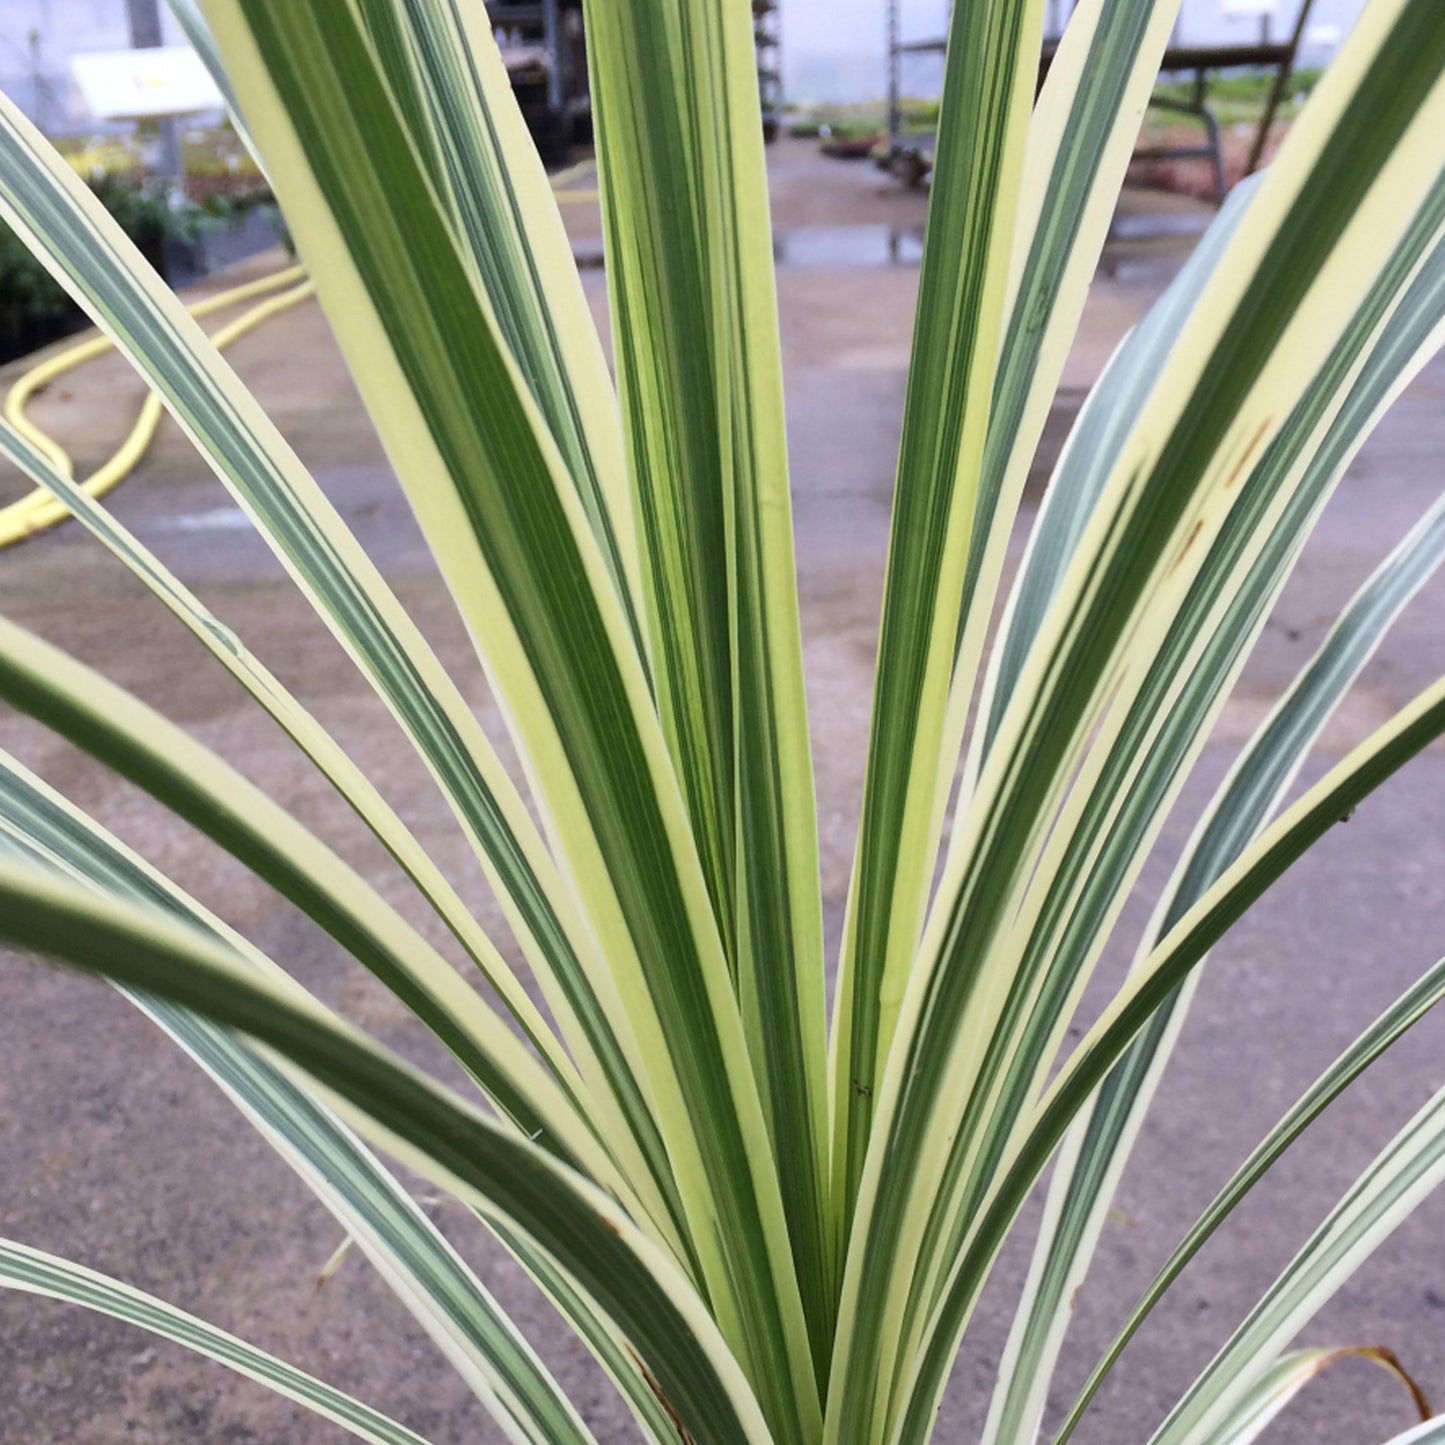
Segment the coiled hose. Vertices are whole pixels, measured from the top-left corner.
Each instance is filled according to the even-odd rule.
[[[257,296],[268,296],[211,336],[219,350],[277,314],[307,300],[314,292],[314,283],[305,279],[305,267],[297,265],[205,298],[187,307],[193,317],[201,318]],[[46,359],[22,375],[10,389],[3,407],[4,419],[68,478],[74,479],[74,464],[64,449],[26,417],[26,404],[39,390],[67,372],[111,350],[114,344],[106,337],[92,337]],[[148,392],[134,426],[117,451],[80,484],[90,496],[99,499],[125,478],[141,460],[154,436],[163,412],[158,395]],[[27,539],[71,516],[68,508],[42,487],[0,509],[0,548]],[[267,295],[289,286],[278,295]]]

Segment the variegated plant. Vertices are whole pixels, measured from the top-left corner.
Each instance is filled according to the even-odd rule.
[[[1369,581],[1239,759],[1199,825],[1121,992],[1077,1046],[1063,1047],[1082,987],[1319,510],[1375,420],[1441,341],[1445,315],[1445,33],[1439,0],[1373,0],[1265,177],[1240,188],[1161,304],[1120,349],[1072,431],[1008,600],[1000,599],[1005,546],[1178,0],[1081,0],[1035,106],[1043,0],[973,0],[955,7],[894,508],[862,820],[831,1015],[827,1000],[768,212],[748,6],[738,0],[590,0],[588,13],[616,383],[477,0],[177,0],[272,178],[340,345],[507,716],[526,796],[372,563],[215,349],[14,106],[0,102],[0,208],[148,379],[397,719],[477,852],[544,1001],[545,1014],[417,840],[296,698],[117,521],[8,426],[2,451],[74,509],[296,742],[401,866],[500,999],[501,1011],[287,811],[142,702],[9,623],[0,623],[0,695],[144,788],[301,907],[449,1048],[490,1110],[419,1074],[324,1008],[271,960],[14,761],[0,754],[0,938],[112,978],[212,1075],[337,1216],[513,1440],[580,1445],[590,1431],[513,1324],[372,1153],[372,1144],[459,1198],[541,1284],[657,1442],[883,1445],[922,1441],[998,1246],[1056,1152],[1043,1228],[985,1432],[990,1445],[1033,1440],[1075,1290],[1207,951],[1236,917],[1358,800],[1445,729],[1442,680],[1280,813],[1281,800],[1322,724],[1405,601],[1445,553],[1445,504],[1432,510]],[[1385,1147],[1155,1434],[1156,1445],[1249,1440],[1324,1358],[1285,1350],[1302,1323],[1445,1169],[1445,1093]],[[4,1281],[115,1314],[212,1355],[375,1441],[417,1441],[415,1433],[240,1341],[114,1281],[17,1243],[3,1244]],[[1445,993],[1442,963],[1374,1023],[1284,1116],[1177,1249],[1066,1420],[1065,1435],[1143,1314],[1244,1193],[1338,1092]]]

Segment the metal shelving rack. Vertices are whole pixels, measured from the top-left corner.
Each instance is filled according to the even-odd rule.
[[[1254,43],[1192,46],[1179,43],[1178,32],[1162,57],[1160,75],[1190,74],[1194,80],[1192,96],[1186,101],[1155,97],[1151,103],[1157,108],[1173,110],[1198,120],[1205,131],[1201,143],[1135,150],[1135,160],[1200,159],[1210,162],[1216,203],[1222,204],[1227,188],[1219,125],[1208,103],[1208,79],[1215,71],[1253,68],[1273,71],[1275,77],[1244,172],[1248,176],[1259,165],[1273,119],[1285,94],[1314,0],[1298,0],[1296,19],[1287,40],[1271,43],[1267,15],[1262,15],[1260,38]],[[920,185],[931,170],[935,140],[932,132],[906,132],[903,125],[901,74],[905,56],[944,53],[947,47],[944,36],[907,40],[901,36],[901,0],[887,0],[888,80],[888,145],[878,163],[908,185]],[[1074,7],[1074,0],[1049,0],[1039,71],[1040,87],[1055,54],[1064,24]],[[945,3],[945,27],[953,5]]]
[[[901,33],[901,0],[887,0],[888,84],[888,147],[878,163],[908,185],[920,185],[931,169],[935,138],[932,131],[905,131],[902,104],[902,68],[906,57],[927,54],[944,55],[947,46],[946,33],[952,12],[952,0],[947,0],[943,7],[943,32],[935,36],[904,40]],[[1040,80],[1057,45],[1057,38],[1076,0],[1048,0],[1045,16],[1045,39],[1040,68]]]
[[[502,41],[502,50],[522,111],[545,159],[561,162],[571,144],[590,137],[591,109],[582,21],[582,0],[485,0],[488,19]],[[780,8],[778,0],[751,0],[760,106],[765,139],[773,141],[781,129],[783,107]]]
[[[878,163],[906,184],[912,186],[921,184],[931,168],[934,140],[933,132],[905,132],[902,102],[902,72],[906,57],[921,54],[942,54],[946,48],[945,36],[906,40],[902,36],[901,13],[902,0],[887,0],[886,14],[888,67],[887,108],[888,145]],[[945,9],[945,27],[951,8],[949,4]]]
[[[752,0],[754,35],[761,112],[765,140],[771,143],[781,129],[783,104],[780,16],[777,0]]]
[[[590,134],[591,106],[580,0],[485,0],[488,19],[502,41],[502,51],[522,112],[546,161],[562,162],[570,146]]]

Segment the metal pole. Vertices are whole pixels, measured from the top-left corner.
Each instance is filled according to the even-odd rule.
[[[900,19],[899,12],[900,0],[888,0],[887,15],[887,29],[889,53],[888,96],[888,127],[890,144],[901,134],[902,126],[899,68]]]
[[[48,88],[43,76],[42,47],[41,35],[38,28],[32,28],[28,35],[28,41],[33,93],[33,107],[32,118],[37,127],[44,131],[46,123],[46,93]]]
[[[157,48],[163,43],[158,0],[126,0],[132,48]]]
[[[542,10],[543,14],[544,45],[548,55],[547,96],[549,110],[560,120],[563,108],[563,83],[558,0],[543,0]]]
[[[150,169],[175,189],[182,189],[184,175],[177,120],[172,117],[164,117],[155,122],[156,153]],[[158,0],[126,0],[132,47],[139,49],[160,47],[164,42]]]
[[[1253,174],[1259,167],[1277,109],[1283,97],[1293,70],[1313,0],[1302,0],[1290,41],[1288,58],[1279,66],[1244,171],[1245,176]]]

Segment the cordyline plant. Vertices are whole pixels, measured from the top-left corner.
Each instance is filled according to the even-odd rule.
[[[331,1013],[272,961],[14,761],[0,762],[0,938],[111,978],[198,1060],[314,1189],[515,1441],[588,1442],[589,1428],[506,1316],[369,1149],[373,1144],[460,1199],[540,1283],[655,1441],[852,1445],[925,1441],[973,1305],[1021,1205],[1057,1154],[1043,1226],[984,1434],[989,1443],[1032,1440],[1076,1288],[1209,947],[1304,849],[1445,728],[1445,680],[1432,687],[1281,813],[1282,798],[1323,720],[1445,546],[1445,506],[1430,512],[1369,581],[1240,757],[1200,822],[1117,996],[1072,1050],[1062,1047],[1084,984],[1318,512],[1375,420],[1441,340],[1445,310],[1445,32],[1438,0],[1372,0],[1266,176],[1238,192],[1163,301],[1119,350],[1072,432],[1008,599],[1000,593],[1005,544],[1178,3],[1082,0],[1034,105],[1043,0],[974,0],[955,6],[897,480],[861,825],[831,1012],[827,997],[768,211],[748,5],[731,0],[596,0],[587,14],[616,367],[610,376],[546,179],[525,134],[480,3],[455,0],[188,0],[176,8],[224,79],[284,208],[347,361],[498,696],[525,773],[525,796],[397,600],[253,398],[57,156],[8,103],[0,111],[0,208],[160,394],[401,724],[477,852],[546,1006],[545,1013],[411,833],[300,703],[117,522],[7,427],[4,452],[71,505],[293,738],[393,856],[500,998],[497,1008],[288,812],[143,703],[8,622],[0,623],[0,694],[151,793],[301,907],[448,1047],[491,1110],[423,1076]],[[1250,1440],[1325,1356],[1282,1352],[1322,1301],[1445,1171],[1445,1092],[1385,1146],[1151,1438],[1157,1445]],[[126,1317],[265,1381],[371,1441],[417,1441],[415,1433],[228,1334],[95,1273],[14,1242],[0,1250],[5,1281]],[[1265,1138],[1169,1259],[1064,1423],[1066,1435],[1129,1335],[1201,1243],[1314,1116],[1445,992],[1445,963],[1429,971],[1336,1060]]]

